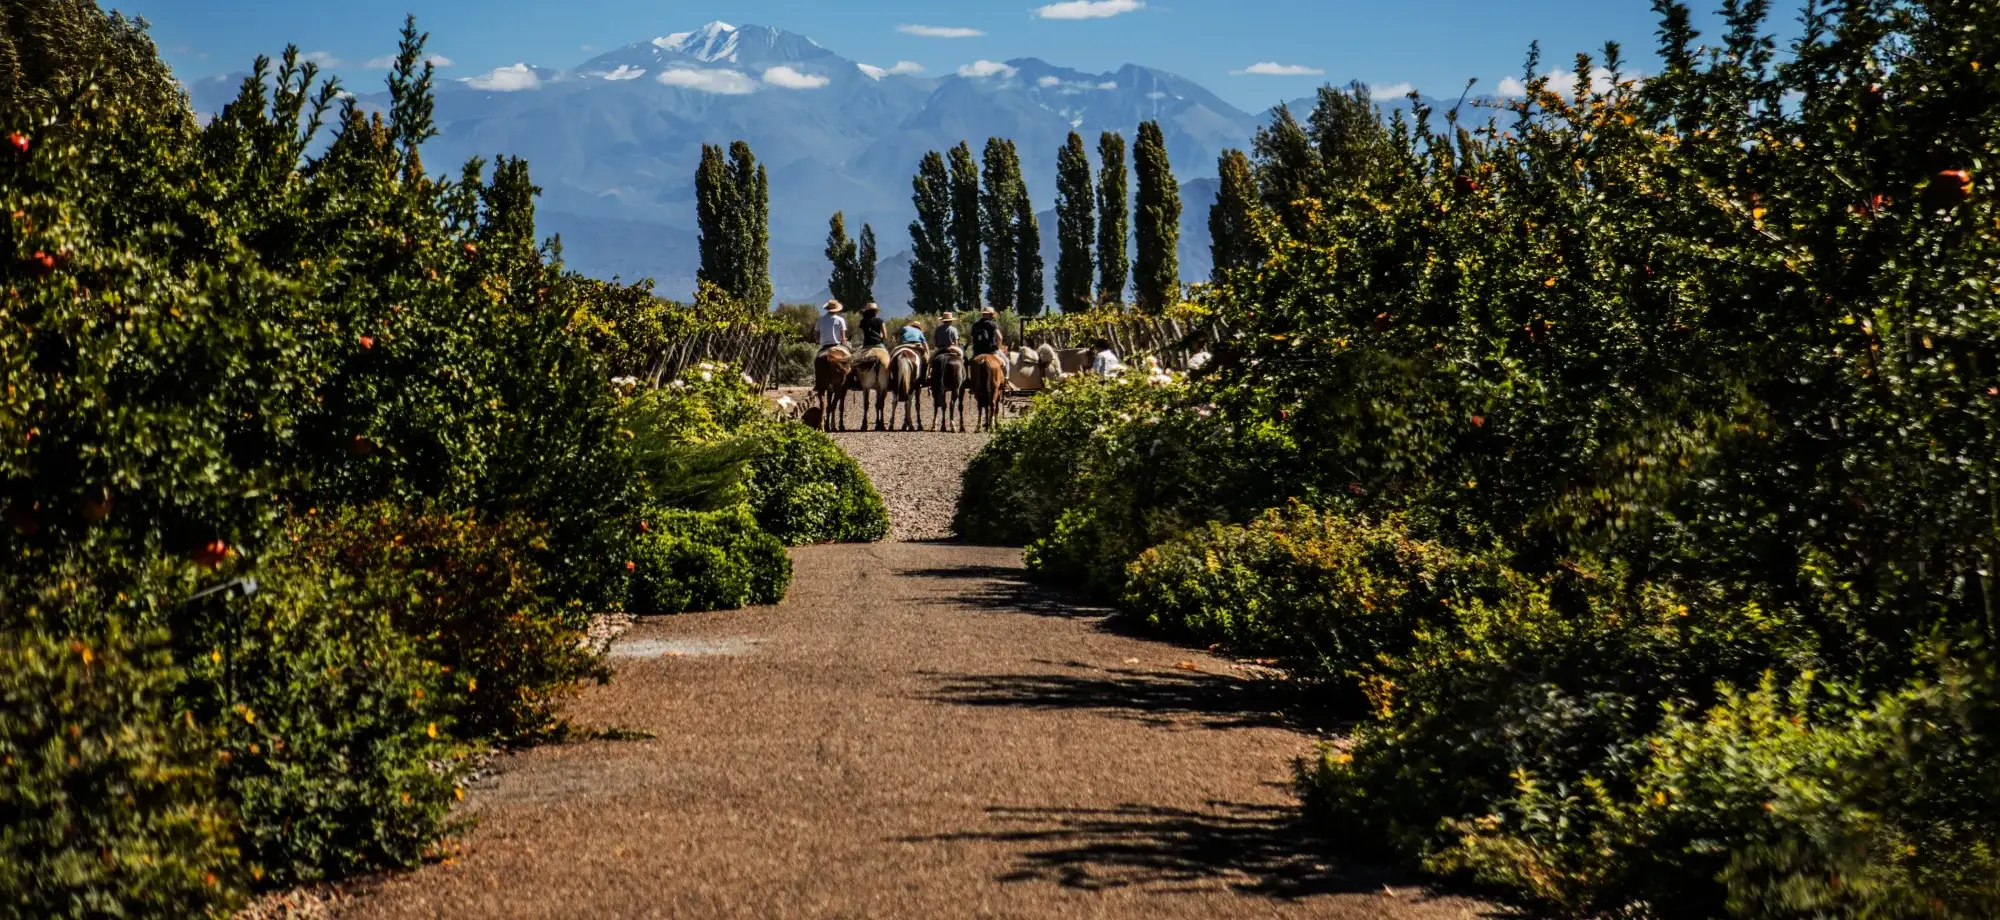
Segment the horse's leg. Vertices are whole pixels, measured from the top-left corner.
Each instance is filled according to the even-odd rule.
[[[877,432],[885,432],[889,430],[885,420],[885,410],[888,405],[889,390],[886,386],[875,391],[876,401],[876,412],[875,417]]]
[[[911,394],[911,403],[913,410],[915,429],[920,432],[924,430],[922,419],[921,400],[923,389],[919,387],[914,389]]]

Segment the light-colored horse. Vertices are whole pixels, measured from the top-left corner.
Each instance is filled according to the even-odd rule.
[[[848,382],[848,390],[861,392],[862,415],[860,429],[866,431],[869,426],[869,396],[874,393],[875,431],[886,431],[888,426],[885,411],[891,384],[892,360],[887,357],[886,349],[867,349],[854,358],[851,364],[851,375]]]
[[[974,358],[969,369],[970,377],[970,388],[978,409],[978,431],[989,431],[998,418],[1008,387],[1005,361],[997,354],[984,354]]]
[[[888,395],[894,399],[889,416],[890,426],[895,428],[895,408],[900,407],[903,411],[902,430],[923,430],[920,414],[923,372],[923,360],[921,352],[917,347],[905,345],[897,348],[891,357]]]
[[[1012,389],[1020,391],[1037,391],[1045,388],[1048,384],[1063,378],[1064,374],[1060,357],[1054,347],[1045,343],[1032,350],[1023,345],[1012,352],[1012,366],[1008,373],[1008,383]]]

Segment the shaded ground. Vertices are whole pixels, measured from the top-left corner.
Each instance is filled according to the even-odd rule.
[[[466,803],[478,823],[449,862],[385,880],[370,896],[341,905],[342,917],[678,917],[682,918],[1215,917],[1452,918],[1482,916],[1476,903],[1439,897],[1324,857],[1308,829],[1297,827],[1286,779],[1312,740],[1286,727],[1269,692],[1223,660],[1105,630],[1099,613],[1039,592],[1020,579],[1018,552],[931,543],[801,548],[792,593],[781,607],[640,621],[621,641],[614,683],[585,693],[570,714],[583,723],[653,731],[656,739],[546,747],[502,759]]]

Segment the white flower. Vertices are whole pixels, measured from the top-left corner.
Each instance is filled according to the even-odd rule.
[[[746,372],[741,375],[741,377],[745,384],[753,387],[757,386],[759,382]]]
[[[706,382],[712,380],[713,376],[712,372],[704,368],[700,372],[701,379]]]

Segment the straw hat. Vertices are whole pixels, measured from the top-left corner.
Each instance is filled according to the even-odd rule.
[[[875,312],[879,310],[879,306],[874,302],[869,303],[863,308],[864,312]]]
[[[994,307],[989,305],[982,308],[981,313],[982,316],[988,316],[997,315],[997,312]]]
[[[828,300],[824,306],[825,311],[830,314],[842,312],[844,308],[837,300]]]
[[[939,317],[939,323],[950,323],[955,321],[955,314],[949,311],[944,311]]]

